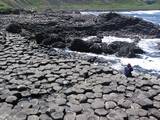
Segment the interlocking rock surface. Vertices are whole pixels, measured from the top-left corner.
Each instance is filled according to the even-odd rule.
[[[67,59],[55,57],[51,57],[44,53],[33,51],[28,41],[20,36],[7,33],[5,43],[3,43],[0,52],[0,120],[71,120],[124,120],[124,119],[156,120],[160,119],[160,81],[153,76],[145,79],[141,76],[134,78],[127,78],[121,74],[105,66],[97,66],[88,62],[76,59]]]

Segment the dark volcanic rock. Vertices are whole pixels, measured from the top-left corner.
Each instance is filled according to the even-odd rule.
[[[137,57],[137,54],[143,54],[144,52],[143,50],[138,47],[133,43],[124,42],[120,41],[115,41],[108,45],[107,43],[102,43],[101,48],[102,52],[106,53],[107,54],[112,54],[116,53],[117,56],[126,57],[131,57],[129,58]]]
[[[116,30],[116,31],[118,30],[125,29],[123,28],[128,29],[126,28],[124,27],[128,26],[126,27],[131,26],[137,24],[139,24],[137,23],[141,20],[137,18],[134,18],[123,16],[119,14],[115,13],[109,13],[107,14],[103,14],[99,15],[97,21],[98,19],[98,23],[101,25],[98,27],[104,31],[108,31],[113,30],[111,31]]]
[[[74,39],[71,43],[70,49],[74,51],[87,52],[89,52],[90,43],[82,40],[80,39]]]
[[[109,51],[108,44],[106,43],[102,43],[101,46],[102,52],[108,54],[110,54],[110,51],[112,52],[110,49]]]
[[[49,34],[45,33],[41,32],[43,33],[39,33],[35,35],[35,38],[38,44],[47,45],[51,45],[55,48],[65,48],[66,44],[65,45],[65,40],[63,38],[56,34]]]
[[[97,43],[94,43],[89,49],[90,52],[99,54],[102,53],[101,44]]]
[[[124,46],[129,46],[127,45],[128,43],[116,41],[114,42],[112,42],[112,43],[108,45],[108,48],[109,52],[108,50],[109,54],[117,53],[115,52],[119,51],[120,48]]]
[[[117,17],[120,18],[121,16],[119,14],[115,13],[111,13],[107,14],[103,14],[99,15],[98,20],[99,23],[101,23],[112,19]]]
[[[69,48],[70,50],[82,52],[90,52],[98,54],[104,53],[107,54],[116,54],[117,56],[130,57],[137,57],[137,54],[143,54],[144,51],[137,47],[136,44],[124,42],[120,42],[116,41],[108,45],[107,43],[102,43],[102,37],[108,35],[112,36],[125,37],[129,37],[133,38],[138,35],[142,37],[146,37],[154,38],[160,36],[160,27],[151,23],[138,18],[124,16],[116,13],[112,13],[102,14],[98,16],[90,15],[73,14],[69,12],[54,12],[52,13],[48,13],[34,14],[29,20],[23,21],[12,23],[5,29],[9,32],[16,33],[24,33],[23,35],[31,40],[36,40],[37,43],[45,46],[49,46],[55,48]],[[96,36],[98,37],[93,37],[86,41],[84,41],[81,39],[88,36]],[[23,30],[24,32],[20,32]]]
[[[42,43],[43,40],[48,38],[48,35],[45,33],[37,33],[36,35],[35,33],[35,38],[38,44]]]
[[[110,13],[106,14],[102,14],[97,17],[98,24],[97,27],[98,28],[103,31],[113,31],[111,32],[118,31],[124,31],[123,34],[130,32],[131,33],[135,33],[145,35],[153,35],[158,36],[160,33],[160,31],[159,26],[154,25],[154,24],[143,20],[139,18],[129,17],[123,16],[116,13]]]
[[[67,45],[63,42],[55,42],[55,44],[54,42],[52,46],[55,48],[65,48],[66,46]]]
[[[119,56],[127,57],[132,58],[137,57],[136,53],[137,54],[142,54],[145,52],[134,44],[132,43],[127,43],[126,45],[122,45],[119,50],[117,54]]]
[[[6,29],[6,31],[13,33],[20,33],[21,31],[21,27],[19,23],[12,23],[8,25]]]

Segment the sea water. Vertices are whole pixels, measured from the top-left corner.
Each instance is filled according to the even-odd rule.
[[[156,24],[160,24],[160,10],[149,10],[147,11],[130,11],[116,12],[124,15],[134,16],[132,17],[138,17],[148,21],[152,22]],[[106,13],[110,13],[107,11],[105,12],[81,12],[81,14],[90,14],[98,16],[99,14]]]
[[[150,74],[160,75],[160,39],[141,39],[137,45],[146,52],[144,53],[146,54],[140,55],[140,58],[131,58],[117,57],[114,55],[99,55],[88,53],[88,55],[93,56],[100,57],[104,58],[109,61],[114,61],[112,65],[113,68],[118,70],[122,71],[125,65],[126,66],[129,62],[134,67],[135,71],[142,72],[144,72]],[[149,21],[155,24],[159,24],[160,26],[160,10],[152,10],[148,11],[132,11],[120,12],[116,12],[125,15],[142,18],[143,19],[147,21]],[[110,43],[114,41],[124,41],[133,42],[132,39],[128,38],[119,38],[112,36],[104,36],[102,40],[102,42]],[[89,14],[98,15],[102,13],[109,13],[107,12],[82,12],[82,14]],[[96,36],[91,36],[87,38],[84,38],[84,40],[87,40]]]

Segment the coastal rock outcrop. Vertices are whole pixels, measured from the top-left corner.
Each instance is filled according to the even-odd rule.
[[[137,46],[135,45],[137,44],[132,43],[117,41],[113,42],[112,43],[108,45],[108,50],[110,54],[114,53],[118,54],[116,55],[122,57],[127,57],[132,58],[137,57],[137,54],[143,54],[144,52],[142,49]]]
[[[109,13],[107,14],[102,14],[97,17],[97,25],[98,23],[97,28],[98,26],[99,30],[106,31],[123,31],[123,33],[135,33],[145,35],[154,35],[156,36],[160,34],[160,30],[158,26],[154,25],[154,24],[143,20],[139,18],[129,17],[125,16],[115,13]]]
[[[144,52],[134,44],[127,43],[123,42],[114,42],[110,44],[102,43],[102,37],[106,35],[121,37],[122,36],[134,38],[138,35],[142,37],[142,38],[148,36],[149,38],[153,38],[157,37],[160,33],[160,27],[151,23],[138,18],[124,16],[116,13],[110,13],[102,14],[98,16],[90,15],[73,14],[65,12],[58,12],[56,13],[52,12],[42,16],[39,14],[34,14],[34,16],[31,16],[32,20],[23,21],[14,23],[9,25],[6,29],[8,32],[17,33],[22,33],[24,37],[26,33],[27,39],[30,35],[30,40],[36,40],[37,43],[41,45],[48,46],[56,48],[69,48],[70,50],[82,52],[90,52],[98,54],[104,53],[107,54],[116,54],[117,56],[130,57],[137,57],[137,54],[143,54]],[[83,42],[82,38],[89,36],[99,36]],[[22,30],[28,32],[21,32]]]
[[[89,52],[99,54],[103,53],[108,54],[115,54],[120,57],[127,57],[131,58],[138,57],[137,53],[138,54],[143,54],[144,52],[144,51],[133,43],[119,41],[115,41],[111,43],[108,44],[103,42],[97,43],[97,41],[90,40],[86,41],[79,39],[74,39],[71,43],[71,44],[69,48],[74,51],[85,52]]]

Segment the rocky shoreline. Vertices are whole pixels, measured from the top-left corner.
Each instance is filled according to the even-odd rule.
[[[105,54],[107,55],[114,54],[119,57],[125,57],[134,58],[139,56],[136,54],[142,54],[145,52],[138,47],[137,46],[137,42],[141,40],[141,38],[160,38],[160,26],[154,24],[143,20],[142,19],[124,16],[116,13],[112,13],[102,14],[98,16],[90,15],[82,15],[78,12],[66,12],[62,11],[64,12],[50,13],[32,14],[24,16],[16,16],[21,18],[15,18],[12,22],[6,29],[8,32],[21,34],[32,41],[36,41],[38,44],[52,48],[60,48],[65,49],[65,48],[69,49],[73,51],[101,54]],[[134,40],[134,43],[122,42],[114,42],[109,44],[102,42],[103,36],[111,36],[124,37],[128,37]],[[81,38],[90,36],[96,36],[88,40],[89,41],[85,41]]]
[[[33,20],[31,16],[4,15],[0,19],[2,33],[0,35],[0,107],[0,120],[160,120],[160,80],[154,76],[135,75],[135,78],[127,78],[122,74],[117,71],[112,69],[108,66],[98,66],[75,57],[67,58],[61,54],[50,55],[43,50],[48,48],[48,46],[37,46],[37,43],[30,38],[31,33],[28,33],[30,39],[29,41],[26,32],[22,30],[21,34],[14,34],[8,33],[4,30],[13,19],[15,22],[35,21],[40,24],[39,20],[45,21],[45,17],[39,16]],[[21,36],[23,32],[25,33],[24,37]]]

